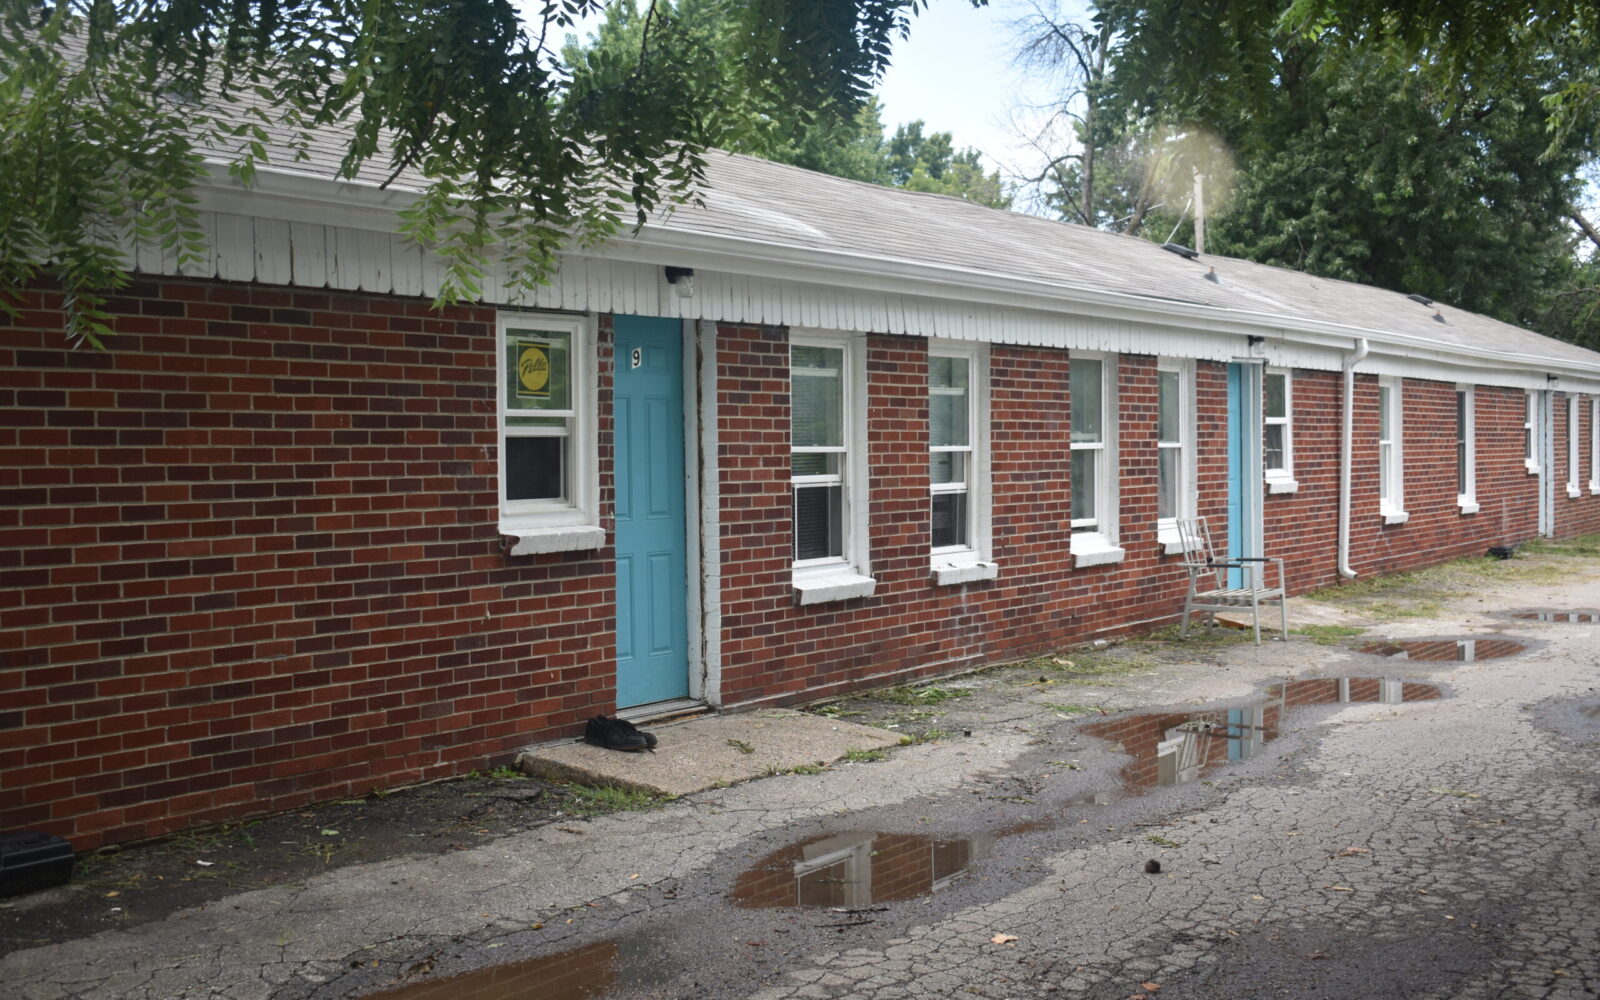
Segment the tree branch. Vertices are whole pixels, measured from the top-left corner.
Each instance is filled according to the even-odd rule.
[[[1584,235],[1600,249],[1600,233],[1575,206],[1569,206],[1569,217],[1577,226]]]

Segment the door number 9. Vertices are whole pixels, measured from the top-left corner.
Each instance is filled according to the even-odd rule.
[[[640,367],[642,362],[642,348],[634,347],[631,353],[631,368],[636,369]]]

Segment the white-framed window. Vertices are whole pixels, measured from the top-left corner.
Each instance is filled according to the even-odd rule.
[[[1403,469],[1403,407],[1402,382],[1399,378],[1384,377],[1379,379],[1379,433],[1378,440],[1380,512],[1386,524],[1403,523],[1409,518],[1404,506]]]
[[[865,435],[865,384],[864,345],[854,336],[804,331],[790,334],[790,413],[793,583],[802,605],[871,595],[875,583],[867,574]]]
[[[1182,543],[1177,527],[1177,519],[1195,516],[1194,405],[1194,379],[1192,363],[1186,360],[1162,358],[1157,364],[1157,527],[1158,541],[1169,554],[1181,551]]]
[[[984,345],[935,342],[929,346],[928,377],[931,569],[938,584],[970,582],[997,577],[997,567],[989,558],[990,547],[987,388],[987,359]]]
[[[1263,469],[1270,493],[1295,492],[1298,488],[1293,469],[1292,386],[1292,379],[1289,371],[1268,369],[1263,375]]]
[[[1120,561],[1125,553],[1117,545],[1115,460],[1117,407],[1115,357],[1073,353],[1069,363],[1070,415],[1071,548],[1076,565],[1085,566]]]
[[[516,538],[511,555],[599,548],[606,542],[598,517],[598,463],[596,443],[594,339],[591,324],[582,317],[502,311],[497,318],[497,393],[499,525],[502,534]]]
[[[1469,385],[1458,385],[1456,391],[1456,407],[1455,436],[1458,477],[1458,493],[1457,502],[1462,514],[1478,513],[1480,507],[1476,499],[1475,488],[1475,389]]]
[[[1567,431],[1567,458],[1568,472],[1566,486],[1568,498],[1576,498],[1582,495],[1580,484],[1580,448],[1579,441],[1580,419],[1579,400],[1577,394],[1568,394]]]
[[[1591,398],[1590,428],[1590,437],[1591,453],[1589,487],[1591,495],[1600,494],[1600,397]]]
[[[1524,462],[1526,470],[1529,474],[1539,474],[1538,429],[1538,394],[1530,390],[1526,394],[1526,416],[1524,424],[1525,442],[1525,455]]]

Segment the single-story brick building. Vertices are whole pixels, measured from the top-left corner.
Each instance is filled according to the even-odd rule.
[[[906,682],[1174,621],[1185,589],[1174,518],[1202,514],[1231,547],[1285,556],[1293,593],[1546,536],[1600,530],[1600,355],[1423,299],[1223,258],[1185,256],[1140,240],[735,156],[714,157],[704,206],[681,208],[606,246],[565,255],[551,284],[520,302],[490,273],[482,304],[433,310],[439,263],[395,232],[408,191],[337,179],[332,147],[293,169],[263,170],[247,191],[218,169],[200,193],[211,246],[201,266],[181,268],[153,246],[128,245],[133,284],[111,305],[117,336],[109,352],[69,349],[62,335],[62,295],[42,285],[0,329],[0,410],[5,458],[0,530],[0,827],[58,831],[83,848],[479,768],[528,743],[570,737],[596,712],[646,718],[699,705],[728,710],[803,702],[872,685]]]

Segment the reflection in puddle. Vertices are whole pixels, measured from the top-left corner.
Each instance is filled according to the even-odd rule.
[[[639,946],[632,942],[602,941],[554,955],[492,967],[456,976],[424,980],[411,985],[372,995],[369,1000],[534,1000],[592,1000],[603,996],[619,982]]]
[[[916,898],[938,891],[967,869],[972,862],[987,854],[992,838],[935,839],[927,836],[868,832],[848,832],[817,837],[774,852],[741,874],[732,892],[736,904],[746,907],[808,906],[825,907],[857,907]]]
[[[926,896],[938,891],[988,853],[993,839],[1039,832],[1059,826],[1062,816],[1026,817],[986,837],[939,840],[929,836],[856,831],[814,837],[769,854],[739,876],[731,895],[743,907],[782,907],[799,906],[853,908]],[[1190,713],[1143,714],[1093,723],[1080,728],[1080,732],[1116,743],[1133,759],[1123,770],[1121,792],[1101,790],[1071,799],[1064,808],[1107,804],[1121,795],[1136,795],[1153,787],[1185,784],[1230,761],[1248,759],[1278,735],[1283,712],[1301,706],[1342,703],[1398,703],[1439,699],[1442,693],[1437,685],[1386,678],[1351,677],[1306,679],[1277,684],[1267,690],[1265,700],[1251,707]]]
[[[1480,638],[1476,639],[1439,639],[1367,642],[1354,647],[1358,652],[1395,659],[1435,662],[1473,662],[1507,657],[1522,652],[1526,647],[1525,643],[1509,639]]]
[[[1580,712],[1585,715],[1592,718],[1600,719],[1600,703],[1595,704],[1580,706]]]
[[[1545,622],[1576,623],[1600,623],[1600,612],[1551,611],[1520,612],[1513,616],[1518,619]]]
[[[1308,705],[1346,703],[1396,703],[1438,699],[1442,694],[1436,685],[1383,678],[1310,678],[1269,687],[1267,700],[1251,707],[1192,713],[1162,713],[1137,715],[1092,724],[1081,728],[1085,734],[1117,743],[1133,760],[1121,772],[1125,790],[1132,794],[1151,787],[1184,785],[1228,762],[1251,758],[1267,743],[1278,736],[1284,710]]]

